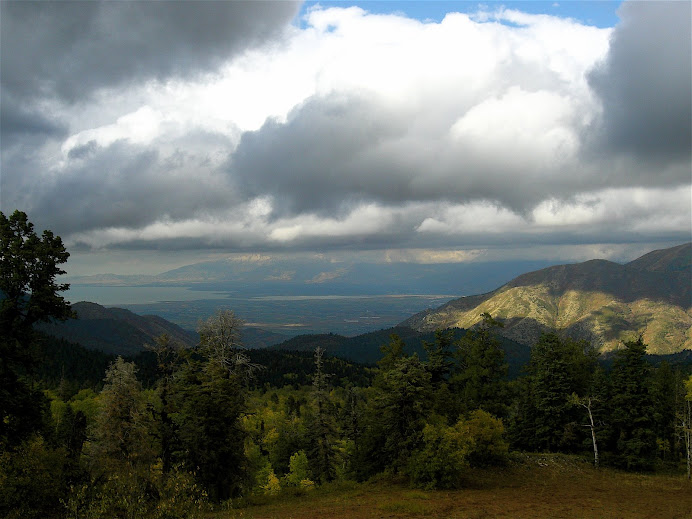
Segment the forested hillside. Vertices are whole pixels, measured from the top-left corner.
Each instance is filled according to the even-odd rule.
[[[125,355],[134,355],[141,351],[145,344],[153,342],[155,337],[166,334],[188,347],[193,347],[198,340],[197,335],[154,315],[140,316],[124,309],[116,308],[106,308],[100,305],[88,302],[80,302],[70,305],[77,318],[61,322],[49,322],[41,325],[40,329],[47,333],[84,346],[88,348],[102,351],[107,353]]]
[[[386,329],[351,337],[345,337],[333,334],[307,335],[298,336],[277,345],[270,347],[271,350],[281,350],[314,351],[315,347],[320,347],[328,354],[361,363],[374,365],[382,358],[381,346],[389,342],[392,335],[396,335],[403,341],[405,353],[409,355],[415,353],[423,360],[427,359],[426,343],[433,343],[436,339],[436,332],[420,332],[407,327],[400,326],[394,328]],[[511,379],[517,377],[529,360],[530,347],[500,336],[498,339],[508,365],[508,372]],[[466,330],[456,328],[447,330],[455,341],[464,336]]]

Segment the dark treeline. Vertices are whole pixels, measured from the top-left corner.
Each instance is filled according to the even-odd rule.
[[[116,359],[115,355],[85,348],[81,345],[40,333],[36,333],[35,365],[30,374],[32,378],[45,389],[60,390],[61,394],[69,398],[81,389],[88,388],[99,392],[103,386],[106,369]],[[250,383],[251,389],[259,389],[267,387],[300,386],[311,384],[314,368],[314,351],[282,351],[259,349],[245,349],[244,353],[252,363],[262,367],[254,373]],[[325,368],[332,376],[331,383],[335,386],[355,385],[368,386],[373,376],[373,367],[331,356],[325,355]],[[139,382],[145,389],[154,388],[160,375],[155,354],[151,351],[144,351],[134,356],[123,356],[123,360],[136,364]]]
[[[375,331],[352,337],[346,337],[334,334],[302,335],[290,339],[279,345],[271,346],[268,350],[286,350],[314,352],[316,347],[324,348],[326,355],[331,355],[359,363],[375,365],[380,358],[380,346],[388,342],[391,334],[395,334],[404,342],[404,351],[408,354],[417,353],[423,360],[427,354],[423,345],[427,342],[433,342],[435,338],[435,332],[420,332],[407,327],[397,327]],[[530,354],[530,348],[505,337],[499,337],[500,345],[505,354],[505,358],[508,364],[508,374],[511,379],[519,376],[524,365],[528,362]],[[467,331],[463,329],[455,328],[449,330],[455,340],[459,340]]]
[[[382,345],[376,367],[369,368],[326,356],[319,346],[313,353],[250,351],[241,349],[241,321],[229,310],[220,311],[199,325],[199,346],[185,349],[163,334],[135,362],[87,351],[63,341],[53,341],[34,332],[35,322],[72,317],[69,306],[57,293],[65,288],[53,282],[67,258],[59,238],[47,232],[38,238],[22,212],[6,218],[0,213],[2,257],[0,316],[0,514],[10,518],[112,517],[177,518],[202,516],[215,503],[234,504],[255,494],[302,493],[332,481],[389,478],[422,488],[456,488],[464,485],[470,468],[504,465],[515,451],[561,452],[590,457],[596,466],[607,465],[627,470],[682,470],[686,458],[689,477],[692,436],[692,378],[686,368],[661,361],[655,366],[646,361],[646,347],[641,338],[624,343],[604,367],[592,345],[547,333],[531,348],[528,362],[520,376],[512,379],[497,329],[503,324],[486,313],[477,329],[466,331],[439,331],[412,353],[395,333]]]

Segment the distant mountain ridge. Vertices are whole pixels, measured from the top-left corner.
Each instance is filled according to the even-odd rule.
[[[414,315],[400,324],[421,331],[456,327],[469,328],[479,322],[481,313],[486,312],[505,321],[504,335],[520,343],[533,345],[543,331],[556,330],[566,335],[591,341],[604,351],[615,349],[621,341],[642,335],[651,353],[668,354],[692,348],[692,242],[675,247],[654,251],[624,265],[604,260],[592,260],[575,264],[554,266],[520,275],[492,292],[453,300],[438,308]]]
[[[363,364],[375,364],[382,356],[380,348],[391,341],[391,335],[396,333],[404,342],[405,346],[404,351],[409,354],[416,353],[422,358],[426,358],[423,342],[433,343],[436,335],[432,332],[422,332],[400,326],[367,333],[352,337],[347,337],[335,334],[325,334],[299,335],[267,349],[271,350],[313,352],[317,346],[323,348],[327,354]],[[512,379],[519,376],[522,367],[530,360],[530,348],[509,339],[500,337],[500,342],[509,366],[509,374]],[[456,341],[465,334],[466,330],[456,329],[452,331]]]
[[[645,270],[653,272],[685,272],[689,275],[692,264],[692,243],[687,243],[674,247],[652,251],[628,263],[627,266],[640,270]]]
[[[98,350],[115,355],[135,355],[144,350],[146,344],[152,344],[156,338],[165,333],[184,346],[193,347],[199,343],[198,333],[183,328],[157,315],[138,315],[126,309],[102,306],[91,302],[79,302],[72,304],[72,309],[77,313],[77,318],[61,322],[45,323],[39,326],[40,330],[47,334],[78,344],[88,349]],[[263,348],[285,340],[286,336],[251,327],[244,327],[242,334],[243,345],[249,349]]]
[[[141,316],[120,308],[107,308],[95,303],[80,302],[71,306],[79,318],[66,321],[44,324],[39,327],[43,332],[81,345],[89,349],[99,350],[107,353],[121,355],[133,355],[143,350],[146,344],[153,344],[155,338],[165,333],[186,346],[191,347],[198,343],[198,334],[186,330],[158,316],[152,315]]]

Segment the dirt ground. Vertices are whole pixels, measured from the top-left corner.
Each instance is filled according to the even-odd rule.
[[[215,513],[209,516],[215,519],[309,519],[322,518],[349,519],[382,518],[433,518],[466,519],[495,518],[615,519],[620,518],[675,519],[692,519],[692,484],[681,475],[635,474],[606,469],[595,470],[588,463],[568,457],[531,455],[502,469],[469,471],[462,489],[451,491],[423,491],[389,483],[345,483],[313,490],[303,495],[284,494],[260,498],[242,508]]]

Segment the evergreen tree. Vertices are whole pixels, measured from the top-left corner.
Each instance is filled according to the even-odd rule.
[[[149,440],[150,420],[146,412],[139,382],[136,376],[136,365],[132,362],[126,362],[119,356],[106,371],[104,387],[100,397],[100,408],[94,428],[94,439],[90,444],[90,453],[93,464],[108,467],[108,460],[127,463],[131,465],[146,463],[153,459],[153,449]]]
[[[422,432],[429,409],[428,403],[432,394],[431,377],[423,362],[415,354],[411,356],[402,356],[388,365],[389,369],[381,369],[374,381],[374,394],[368,406],[362,442],[364,448],[360,451],[359,470],[359,477],[368,476],[386,469],[398,472],[405,470],[410,456],[422,440]]]
[[[651,384],[650,365],[645,361],[646,347],[640,335],[639,340],[624,342],[624,348],[616,353],[611,376],[612,389],[610,414],[611,430],[610,446],[615,451],[615,464],[631,470],[652,469],[657,449],[656,440],[653,401],[650,390]]]
[[[513,448],[530,451],[536,450],[535,424],[537,417],[537,412],[533,390],[533,378],[528,374],[510,383],[512,392],[515,396],[510,409],[508,422],[509,426],[509,438]]]
[[[148,349],[156,355],[158,372],[157,391],[160,402],[160,409],[155,413],[156,419],[156,430],[153,434],[159,439],[162,464],[162,469],[165,474],[169,473],[172,467],[172,460],[177,438],[177,428],[172,416],[175,411],[171,397],[174,387],[173,380],[181,359],[182,346],[174,342],[169,335],[163,334],[155,339],[154,345],[149,345]]]
[[[553,451],[575,449],[580,448],[583,440],[580,426],[581,420],[578,409],[570,403],[573,393],[577,398],[587,396],[591,386],[591,378],[595,365],[595,355],[592,348],[585,342],[562,339],[555,333],[543,334],[532,350],[530,362],[528,366],[528,380],[523,385],[524,395],[520,396],[521,408],[516,411],[512,421],[513,431],[512,436],[524,449]]]
[[[43,395],[24,380],[22,376],[33,369],[35,358],[36,336],[33,329],[34,324],[55,319],[63,320],[73,316],[70,306],[59,293],[68,289],[69,285],[55,282],[58,276],[65,273],[60,267],[70,257],[59,238],[47,229],[39,238],[24,212],[16,211],[8,218],[0,211],[0,449],[16,446],[42,427],[44,410],[46,405]]]
[[[653,417],[654,427],[659,453],[663,460],[669,460],[677,456],[676,445],[676,407],[682,379],[681,373],[673,371],[668,362],[664,361],[653,371],[651,386],[651,393],[654,412]]]
[[[506,416],[508,408],[508,388],[506,379],[508,367],[504,360],[504,352],[496,335],[496,329],[503,326],[501,322],[492,318],[490,314],[485,313],[481,315],[483,319],[477,330],[469,330],[459,343],[460,373],[453,378],[453,384],[461,398],[461,412],[467,412],[477,409],[483,409],[499,417]]]
[[[312,395],[313,399],[313,415],[308,427],[310,442],[310,457],[312,464],[312,472],[316,481],[320,483],[331,481],[335,478],[335,427],[332,406],[329,398],[328,383],[328,376],[324,371],[323,356],[324,350],[318,347],[315,351],[315,370]]]
[[[182,461],[187,469],[195,473],[212,500],[224,500],[238,493],[241,489],[245,480],[246,461],[244,451],[245,432],[241,422],[242,417],[246,410],[244,385],[239,377],[215,364],[212,368],[208,365],[198,366],[194,363],[186,364],[176,380],[175,397],[177,410],[176,424],[180,447],[176,458]]]
[[[68,261],[69,254],[65,249],[60,238],[46,229],[39,238],[24,212],[16,211],[8,218],[0,211],[0,293],[3,297],[0,303],[0,327],[3,331],[3,345],[2,363],[13,361],[23,361],[26,347],[16,343],[26,337],[35,323],[55,319],[66,319],[73,316],[70,306],[59,293],[68,289],[69,285],[56,282],[56,277],[66,272],[58,266]]]
[[[443,384],[448,378],[454,363],[452,360],[453,354],[451,350],[453,339],[453,332],[437,330],[435,333],[435,341],[431,343],[423,340],[423,346],[427,356],[426,368],[431,376],[431,382],[436,388]]]
[[[380,373],[392,369],[398,361],[406,356],[404,352],[405,343],[398,334],[390,334],[390,342],[381,346],[380,349],[382,355],[381,358],[377,363]]]
[[[426,353],[427,359],[425,366],[431,377],[431,388],[433,392],[431,399],[431,408],[435,414],[446,417],[449,422],[455,421],[459,413],[458,400],[449,387],[452,370],[455,364],[453,360],[454,354],[452,350],[454,335],[452,330],[443,331],[439,330],[435,332],[435,341],[431,343],[424,340],[422,344]]]
[[[242,322],[231,311],[223,310],[199,325],[200,343],[195,352],[197,356],[187,354],[185,361],[175,377],[174,395],[171,399],[177,410],[175,425],[180,445],[177,457],[189,470],[194,472],[213,500],[224,500],[239,493],[247,482],[248,464],[244,451],[244,445],[247,434],[242,423],[242,418],[246,412],[247,392],[252,372],[255,367],[241,350],[240,329]]]
[[[65,407],[57,428],[56,433],[58,444],[66,449],[70,459],[77,460],[81,454],[83,445],[87,438],[87,422],[86,417],[82,411],[74,412],[69,402]]]
[[[533,377],[533,391],[536,408],[536,419],[534,432],[537,450],[557,451],[561,445],[564,428],[570,417],[571,410],[568,404],[568,397],[572,393],[573,386],[570,376],[568,364],[569,360],[565,355],[560,338],[555,334],[542,335],[538,343],[533,348],[531,358],[531,369]]]

